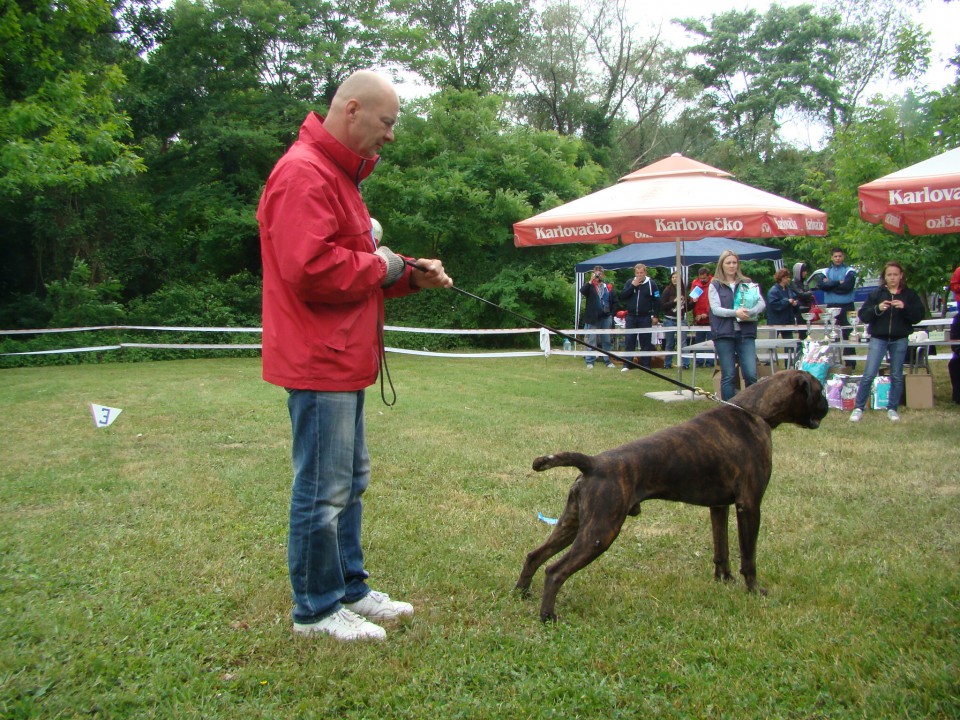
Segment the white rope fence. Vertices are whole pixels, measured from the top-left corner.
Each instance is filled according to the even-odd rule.
[[[595,355],[596,351],[584,348],[567,350],[551,348],[560,338],[540,328],[456,329],[412,327],[386,325],[383,330],[390,332],[475,336],[540,334],[540,350],[492,351],[488,352],[460,351],[447,352],[409,349],[386,346],[386,351],[401,354],[441,357],[471,358],[532,357],[552,354],[575,357]],[[0,353],[0,357],[32,356],[115,351],[129,348],[183,350],[261,350],[261,343],[151,343],[118,341],[110,344]],[[91,332],[110,332],[117,333],[142,331],[244,334],[262,334],[262,327],[205,327],[114,325],[20,330],[0,330],[0,336],[29,336]],[[576,337],[591,335],[611,335],[614,342],[613,352],[622,353],[617,347],[620,337],[632,334],[654,334],[654,345],[667,333],[676,333],[676,327],[659,325],[651,328],[632,329],[588,330],[561,329],[563,333]],[[686,334],[688,345],[707,338],[708,326],[682,326],[680,331]],[[655,350],[645,352],[631,351],[631,356],[667,357],[676,351]],[[762,332],[776,333],[781,330],[796,331],[804,326],[766,326],[757,328]],[[920,326],[950,324],[951,318],[922,320]]]

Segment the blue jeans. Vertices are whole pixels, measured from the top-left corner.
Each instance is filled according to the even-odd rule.
[[[743,336],[738,332],[734,337],[719,338],[714,340],[715,351],[721,371],[721,399],[725,401],[733,397],[737,391],[736,384],[736,365],[739,360],[740,369],[744,382],[747,387],[757,382],[757,366],[755,338]]]
[[[676,349],[676,330],[677,326],[675,317],[672,316],[664,318],[663,322],[665,343],[664,350],[668,352],[675,353]],[[667,355],[664,359],[664,369],[670,369],[675,355]],[[686,346],[686,333],[681,332],[681,348]],[[682,365],[685,368],[689,368],[689,360],[683,358]]]
[[[586,341],[596,347],[600,347],[607,352],[612,352],[612,336],[608,334],[604,335],[588,334],[584,337]],[[584,329],[593,329],[608,330],[613,328],[613,317],[609,315],[604,318],[599,319],[597,323],[592,324],[584,323]],[[585,360],[586,364],[591,365],[597,360],[596,356],[586,355]],[[604,357],[604,362],[609,365],[613,362],[608,355]]]
[[[288,566],[294,601],[293,620],[298,623],[314,622],[338,610],[343,602],[355,602],[369,593],[360,541],[362,507],[361,496],[369,484],[370,462],[365,440],[364,408],[364,391],[348,392],[320,392],[292,389],[287,397],[292,427],[292,456],[294,475],[291,497],[288,543]]]
[[[857,409],[864,410],[871,392],[873,381],[878,374],[881,362],[888,353],[890,357],[890,386],[888,404],[888,409],[896,410],[903,395],[904,382],[903,369],[909,345],[909,337],[892,340],[871,336],[869,343],[868,355],[864,374],[859,383],[855,403]]]

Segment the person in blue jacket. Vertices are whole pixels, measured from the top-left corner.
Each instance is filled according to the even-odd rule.
[[[824,302],[827,307],[839,308],[841,311],[836,320],[837,324],[841,329],[842,337],[845,341],[849,336],[851,331],[848,313],[854,311],[854,293],[856,281],[856,271],[845,263],[845,253],[843,249],[836,247],[831,250],[831,264],[817,286],[824,292]],[[845,363],[848,368],[855,369],[856,361],[847,360]],[[844,348],[843,355],[849,355],[854,353],[854,348]]]
[[[627,313],[625,321],[626,329],[650,329],[658,320],[657,315],[659,308],[660,291],[655,282],[647,274],[647,267],[639,262],[635,267],[635,276],[626,283],[620,294],[620,299],[624,302]],[[652,333],[633,334],[626,335],[626,354],[636,351],[639,337],[639,351],[652,351]],[[651,363],[650,355],[639,358],[633,357],[633,362],[649,369]],[[629,371],[629,365],[624,364],[622,371]]]
[[[791,278],[790,271],[785,268],[780,268],[776,273],[774,278],[775,282],[768,291],[766,299],[766,312],[768,325],[796,325],[796,309],[799,303],[796,293],[791,286]],[[778,330],[778,337],[793,338],[795,333],[791,330]]]

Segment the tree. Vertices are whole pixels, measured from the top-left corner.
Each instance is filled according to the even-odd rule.
[[[870,87],[883,80],[901,80],[921,75],[929,60],[929,34],[916,25],[907,14],[917,0],[834,0],[818,12],[810,4],[785,8],[774,4],[764,15],[755,11],[727,12],[705,20],[685,19],[680,24],[703,39],[686,51],[699,61],[691,70],[713,106],[721,133],[758,157],[768,157],[783,141],[781,130],[784,118],[791,112],[836,132],[851,121]]]
[[[781,141],[782,116],[786,111],[793,111],[813,117],[824,117],[840,102],[840,85],[833,71],[839,60],[839,48],[857,38],[841,28],[841,19],[837,14],[818,15],[807,5],[784,8],[774,4],[763,16],[752,10],[744,12],[733,11],[713,16],[708,20],[685,19],[679,22],[686,30],[704,39],[686,50],[690,55],[702,60],[690,70],[704,88],[722,135],[733,140],[747,152],[759,158],[769,157]]]
[[[859,216],[857,188],[862,184],[935,155],[948,148],[940,144],[926,102],[908,93],[899,102],[878,100],[860,111],[853,122],[833,137],[828,149],[832,161],[823,168],[809,173],[806,188],[820,208],[827,212],[830,229],[830,241],[805,239],[799,242],[799,247],[807,251],[814,263],[827,264],[830,245],[839,244],[847,249],[851,261],[867,272],[878,273],[886,261],[897,260],[905,266],[912,287],[926,292],[940,289],[960,254],[960,234],[929,236],[901,236],[864,221]]]
[[[397,20],[393,31],[396,38],[402,38],[405,49],[394,56],[438,89],[471,90],[483,94],[506,93],[512,88],[519,60],[528,34],[531,15],[529,0],[394,0],[391,7]]]
[[[8,1],[0,18],[0,53],[4,57],[0,101],[0,135],[4,140],[0,156],[0,194],[7,197],[61,190],[71,192],[119,176],[133,174],[143,169],[137,153],[128,143],[130,135],[129,120],[114,102],[126,80],[115,63],[102,60],[100,49],[110,42],[108,34],[114,23],[108,3],[94,0],[70,0],[50,5]]]
[[[0,54],[5,58],[0,73],[0,189],[0,293],[43,292],[45,282],[68,275],[75,256],[83,251],[89,240],[78,231],[77,219],[85,192],[144,170],[137,147],[131,142],[130,120],[118,102],[127,81],[116,61],[115,25],[109,4],[100,0],[67,0],[51,4],[8,0],[0,13]]]
[[[827,120],[832,130],[846,126],[851,121],[870,87],[878,82],[886,80],[899,81],[919,78],[929,66],[930,47],[929,34],[911,20],[909,13],[921,6],[920,0],[834,0],[824,7],[828,13],[842,19],[842,28],[853,40],[837,45],[837,64],[834,72],[838,80],[840,101],[830,109]]]
[[[639,38],[635,27],[627,19],[626,0],[595,0],[582,7],[569,0],[560,0],[547,6],[540,17],[536,37],[522,63],[527,85],[517,94],[518,114],[539,130],[552,129],[563,134],[580,136],[598,150],[605,164],[618,164],[617,172],[642,161],[656,144],[656,133],[649,129],[662,123],[682,85],[679,71],[679,57],[664,46],[659,37]],[[629,149],[625,166],[603,151]]]

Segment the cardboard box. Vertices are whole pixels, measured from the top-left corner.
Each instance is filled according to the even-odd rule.
[[[904,374],[905,388],[904,387],[906,408],[917,409],[926,409],[934,407],[933,383],[932,375],[926,373]]]

